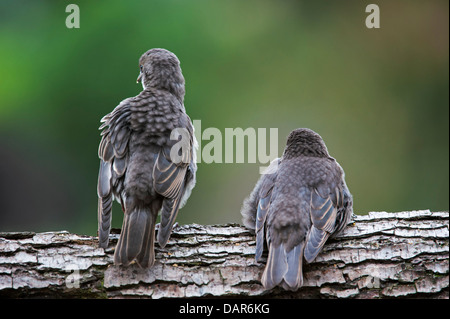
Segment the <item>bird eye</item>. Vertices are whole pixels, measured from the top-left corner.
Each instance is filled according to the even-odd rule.
[[[140,66],[140,70],[142,73],[143,70],[143,66],[141,64]]]

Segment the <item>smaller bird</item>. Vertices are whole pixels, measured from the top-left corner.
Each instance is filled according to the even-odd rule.
[[[244,225],[256,234],[256,247],[255,258],[257,262],[261,262],[264,247],[268,247],[268,257],[261,281],[265,289],[271,289],[278,285],[287,290],[295,291],[303,285],[302,261],[304,257],[309,264],[317,257],[329,237],[340,233],[350,221],[353,211],[353,200],[346,184],[344,171],[334,158],[329,155],[326,145],[320,135],[309,129],[301,128],[293,131],[289,134],[284,152],[281,158],[275,159],[261,177],[249,197],[245,198],[241,211]]]

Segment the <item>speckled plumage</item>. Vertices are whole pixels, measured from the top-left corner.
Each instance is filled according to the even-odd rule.
[[[196,170],[195,153],[196,142],[191,121],[186,112],[183,104],[184,96],[184,81],[177,57],[172,53],[163,49],[152,49],[143,54],[140,60],[141,71],[137,81],[142,81],[144,90],[135,97],[125,99],[113,111],[101,119],[102,138],[99,147],[100,167],[98,185],[98,197],[99,243],[101,247],[107,247],[111,223],[112,200],[116,199],[121,205],[124,212],[122,231],[115,252],[114,260],[116,264],[126,266],[135,260],[141,267],[151,267],[154,262],[154,244],[155,224],[158,213],[161,209],[161,223],[158,232],[158,244],[163,247],[168,241],[178,210],[184,205],[194,186]],[[172,131],[181,128],[188,134],[188,143],[182,150],[182,161],[173,161],[170,155],[171,147],[179,142],[170,138]]]
[[[298,129],[290,132],[285,150],[281,159],[273,161],[270,168],[271,174],[262,175],[251,194],[244,202],[241,212],[243,219],[244,225],[256,233],[256,260],[260,262],[265,245],[269,251],[266,266],[261,280],[263,285],[268,289],[278,286],[291,290],[296,290],[303,285],[302,264],[303,257],[308,262],[312,262],[322,249],[327,239],[331,236],[339,233],[348,223],[352,214],[352,196],[346,186],[344,172],[335,159],[330,156],[322,139],[318,134],[308,129]]]

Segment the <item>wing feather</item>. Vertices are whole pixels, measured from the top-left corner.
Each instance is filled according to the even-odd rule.
[[[169,155],[174,143],[161,149],[157,156],[153,171],[153,183],[155,191],[164,197],[161,214],[161,218],[160,227],[158,231],[158,242],[161,247],[164,247],[168,240],[174,223],[179,210],[182,199],[186,191],[188,182],[192,180],[194,172],[189,168],[193,165],[193,157],[192,148],[194,143],[193,130],[190,121],[186,115],[186,119],[181,120],[181,127],[185,127],[188,134],[189,146],[182,148],[183,153],[182,156],[183,160],[177,163],[173,163]],[[185,158],[189,155],[189,159]]]
[[[101,140],[98,153],[100,160],[100,166],[97,189],[98,193],[98,209],[99,241],[101,247],[107,247],[111,221],[112,203],[113,195],[123,203],[121,190],[115,189],[117,186],[122,184],[118,179],[122,179],[126,171],[128,162],[128,145],[130,138],[130,104],[125,100],[112,111],[101,119]]]
[[[258,196],[256,218],[256,225],[255,229],[256,235],[256,245],[255,260],[260,262],[264,248],[264,244],[265,238],[268,244],[271,240],[268,236],[268,231],[266,235],[265,228],[266,220],[270,205],[273,200],[272,191],[275,185],[276,180],[278,175],[278,166],[280,162],[280,159],[275,159],[269,167],[271,167],[271,174],[265,174],[260,178],[262,179],[260,188]]]
[[[337,186],[328,191],[324,186],[320,185],[319,189],[315,189],[311,192],[310,209],[310,215],[312,222],[311,228],[307,236],[307,240],[304,253],[305,260],[310,263],[315,259],[322,249],[325,243],[330,236],[336,229],[336,223],[339,210],[342,209],[342,190]]]

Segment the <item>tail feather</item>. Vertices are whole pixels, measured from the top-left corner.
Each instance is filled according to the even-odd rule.
[[[128,266],[134,259],[140,267],[145,268],[152,266],[154,262],[154,240],[156,215],[151,213],[150,208],[136,208],[130,213],[126,213],[124,219],[121,233],[114,256],[114,261],[116,265]]]
[[[157,214],[151,214],[150,218],[151,220],[151,226],[146,228],[146,230],[144,234],[144,238],[142,248],[136,258],[138,264],[143,268],[151,267],[154,263],[155,257],[154,250],[155,228]]]
[[[295,291],[303,285],[302,264],[302,258],[304,247],[304,243],[301,243],[287,252],[285,246],[282,242],[280,245],[276,246],[272,244],[269,248],[269,254],[264,272],[261,281],[263,285],[266,289],[271,289],[278,285],[283,287],[283,288]]]

